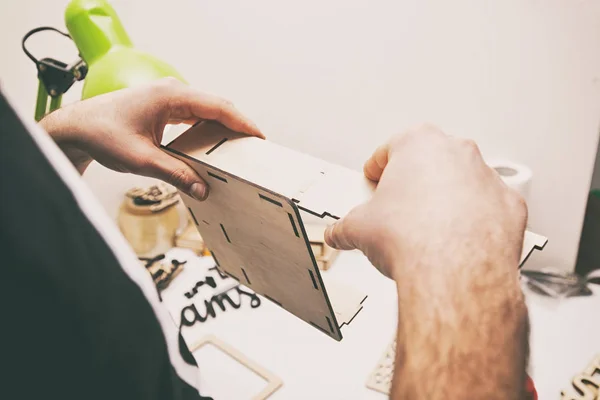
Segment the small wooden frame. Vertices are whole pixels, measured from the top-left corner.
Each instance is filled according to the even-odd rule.
[[[262,378],[267,381],[267,386],[258,394],[251,399],[256,400],[262,400],[266,399],[282,386],[283,383],[281,379],[244,355],[239,351],[219,339],[213,335],[209,335],[202,338],[191,346],[190,350],[192,353],[207,344],[211,344],[243,365]]]
[[[346,303],[364,297],[343,295],[341,300],[331,302],[317,265],[299,210],[332,222],[344,216],[356,206],[370,199],[376,186],[360,173],[298,152],[268,141],[234,132],[215,122],[205,121],[192,127],[163,149],[187,163],[210,185],[210,194],[207,200],[200,202],[182,194],[182,199],[190,210],[200,233],[219,267],[231,276],[336,340],[342,340],[341,323],[337,320],[332,303],[342,305],[346,316],[350,307],[360,311],[363,303]],[[545,246],[546,238],[527,232],[523,253],[529,255],[534,249]]]

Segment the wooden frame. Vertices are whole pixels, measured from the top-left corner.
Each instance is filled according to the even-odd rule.
[[[343,292],[334,299],[328,295],[308,239],[299,209],[331,222],[347,214],[352,208],[370,199],[376,186],[360,173],[295,151],[268,141],[234,132],[215,122],[203,121],[192,127],[164,148],[174,156],[188,163],[210,186],[210,195],[206,201],[200,202],[182,194],[182,198],[189,209],[200,233],[219,267],[231,276],[336,340],[342,340],[340,328],[344,324],[336,319],[335,308],[343,308],[346,316],[349,309],[361,310],[363,296],[345,296]],[[535,249],[545,245],[547,239],[527,231],[523,248],[524,259]]]
[[[236,349],[222,341],[213,335],[209,335],[202,338],[193,344],[190,349],[192,353],[198,350],[207,344],[211,344],[262,378],[267,381],[267,386],[258,394],[251,399],[255,400],[262,400],[266,399],[282,386],[283,383],[281,379],[255,362],[251,360]]]

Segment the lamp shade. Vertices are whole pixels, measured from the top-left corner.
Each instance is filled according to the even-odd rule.
[[[182,76],[170,65],[147,53],[135,49],[116,12],[106,0],[71,0],[65,12],[65,22],[68,30],[79,51],[81,56],[88,66],[88,72],[84,82],[82,94],[82,99],[141,84],[165,77],[173,77],[185,82]]]

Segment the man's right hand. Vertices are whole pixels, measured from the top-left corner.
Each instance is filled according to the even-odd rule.
[[[525,203],[518,193],[507,187],[495,171],[485,164],[477,146],[473,141],[448,136],[433,126],[424,126],[395,137],[375,151],[364,167],[366,177],[378,183],[375,193],[370,201],[354,209],[344,218],[328,229],[325,236],[328,244],[339,249],[360,249],[384,275],[397,280],[417,265],[423,265],[423,257],[439,257],[449,253],[454,259],[465,253],[470,258],[484,262],[489,259],[506,260],[516,273],[526,225],[527,211]]]
[[[340,249],[360,249],[381,272],[396,281],[398,292],[398,325],[395,367],[391,398],[439,400],[477,399],[496,400],[525,398],[525,372],[528,354],[528,332],[527,311],[518,281],[518,266],[528,211],[522,198],[506,186],[497,174],[485,164],[477,147],[472,141],[447,136],[434,127],[426,126],[394,138],[375,152],[365,165],[365,176],[379,183],[371,200],[353,210],[325,232],[327,244]]]

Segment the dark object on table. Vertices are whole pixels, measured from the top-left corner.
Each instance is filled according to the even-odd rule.
[[[182,266],[188,261],[180,261],[173,259],[170,263],[164,262],[165,257],[164,253],[152,258],[139,257],[140,261],[143,261],[145,267],[151,275],[156,286],[159,292],[167,288],[172,281],[179,273],[182,269]]]
[[[600,269],[600,191],[593,191],[589,196],[582,232],[579,248],[575,271],[582,276],[589,274],[591,271]]]
[[[522,270],[521,274],[526,279],[526,283],[529,289],[538,294],[551,297],[558,298],[584,296],[589,296],[594,294],[588,286],[588,281],[587,277],[581,277],[576,274],[552,270],[534,271]]]
[[[156,256],[151,258],[145,257],[139,257],[140,260],[145,262],[145,267],[148,268],[155,264],[156,262],[164,259],[165,258],[165,254],[160,254]]]

